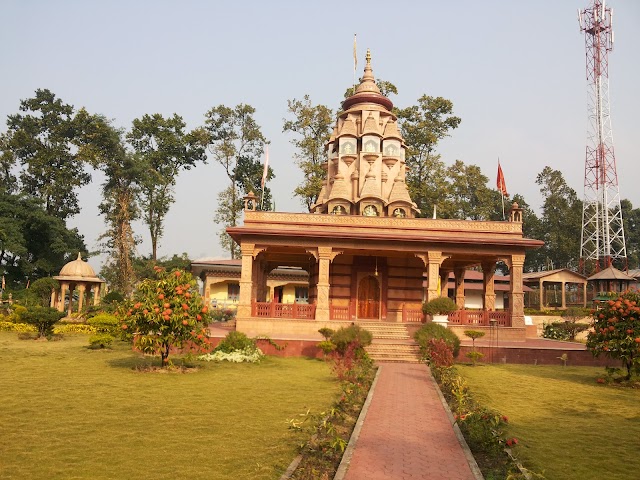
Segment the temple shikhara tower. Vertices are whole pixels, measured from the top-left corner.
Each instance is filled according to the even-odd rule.
[[[397,125],[397,118],[391,112],[393,106],[391,101],[381,93],[375,82],[370,62],[370,52],[367,53],[364,75],[354,94],[342,103],[344,110],[339,116],[335,128],[327,146],[328,160],[326,164],[327,177],[316,204],[311,209],[316,213],[346,214],[372,216],[414,217],[418,210],[409,195],[406,184],[405,146]]]
[[[461,309],[448,317],[448,328],[462,331],[472,324],[475,330],[500,325],[503,339],[525,340],[523,277],[525,249],[541,247],[541,241],[524,238],[522,231],[522,212],[516,203],[512,207],[507,221],[475,221],[423,218],[409,194],[406,183],[405,145],[392,110],[392,102],[381,93],[375,82],[370,55],[368,52],[364,76],[352,95],[344,101],[326,150],[326,178],[312,213],[283,213],[257,210],[258,198],[252,193],[245,198],[244,225],[226,229],[241,248],[241,270],[234,280],[222,267],[201,262],[193,267],[204,282],[204,297],[213,303],[224,281],[237,302],[236,329],[250,335],[268,335],[274,338],[320,337],[317,331],[323,327],[338,328],[352,323],[417,326],[423,319],[421,308],[424,302],[448,294],[448,278],[454,278],[453,297]],[[465,310],[465,273],[472,267],[481,310]],[[505,262],[511,271],[507,288],[494,282],[498,261]],[[298,271],[294,286],[286,277]]]

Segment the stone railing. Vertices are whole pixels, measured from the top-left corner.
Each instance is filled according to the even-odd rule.
[[[271,302],[254,302],[252,305],[252,317],[282,318],[305,319],[315,319],[315,314],[316,304],[300,304],[296,303],[292,304],[287,304]]]
[[[448,321],[450,325],[469,325],[490,326],[490,321],[495,320],[500,327],[507,327],[511,326],[511,311],[494,311],[472,310],[459,310],[448,315]]]

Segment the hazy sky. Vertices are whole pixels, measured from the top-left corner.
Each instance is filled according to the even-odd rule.
[[[190,129],[204,124],[204,113],[215,105],[251,104],[257,111],[255,116],[270,144],[270,163],[277,178],[270,183],[278,211],[303,211],[299,200],[291,193],[302,177],[292,159],[291,135],[282,133],[283,118],[287,117],[287,100],[310,94],[312,101],[336,108],[353,79],[353,34],[358,34],[359,76],[362,72],[366,48],[371,48],[374,76],[394,82],[400,93],[390,99],[401,108],[412,104],[423,94],[451,99],[462,124],[438,148],[447,165],[458,159],[481,167],[493,188],[499,156],[510,194],[521,193],[534,208],[539,208],[542,200],[534,178],[547,165],[560,170],[582,198],[587,121],[587,94],[584,40],[577,23],[577,9],[587,7],[590,0],[482,1],[278,1],[108,1],[0,0],[1,27],[0,131],[6,130],[6,115],[17,112],[20,100],[31,97],[37,88],[48,88],[65,102],[114,119],[115,125],[129,129],[132,120],[145,114],[182,115]],[[640,100],[637,90],[640,76],[640,3],[636,0],[612,0],[606,3],[614,8],[615,49],[610,56],[611,111],[621,195],[640,207],[638,147]],[[211,162],[179,175],[175,203],[168,216],[159,255],[187,252],[191,258],[227,255],[220,249],[213,217],[217,195],[227,184],[221,167]],[[83,211],[69,222],[80,229],[90,250],[98,249],[97,238],[105,228],[97,209],[102,178],[94,173],[93,183],[79,192]],[[150,243],[143,224],[135,227],[142,240],[138,253],[149,255]],[[98,271],[101,258],[89,260]]]

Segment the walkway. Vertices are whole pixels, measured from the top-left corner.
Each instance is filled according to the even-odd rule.
[[[431,378],[425,365],[383,363],[371,401],[344,480],[402,480],[407,479],[436,480],[476,480],[463,450],[457,438],[436,390],[435,382]]]

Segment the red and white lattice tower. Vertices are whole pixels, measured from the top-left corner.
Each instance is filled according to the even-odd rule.
[[[614,262],[620,267],[626,267],[626,249],[611,125],[609,102],[608,53],[612,50],[614,39],[612,25],[613,13],[610,7],[605,6],[604,0],[593,0],[590,7],[577,13],[581,31],[585,34],[586,57],[586,67],[588,86],[588,113],[589,123],[587,139],[585,166],[583,215],[581,241],[580,266],[583,273],[590,273],[607,267]]]

